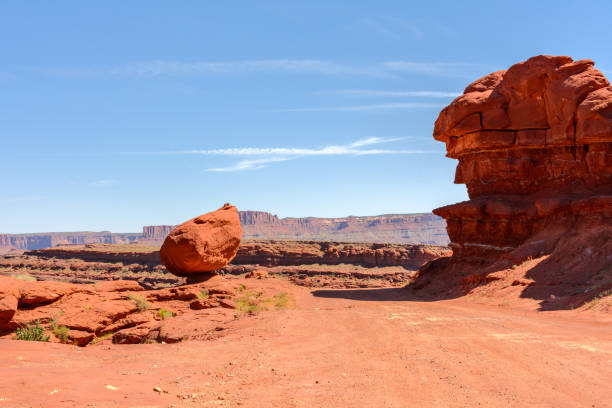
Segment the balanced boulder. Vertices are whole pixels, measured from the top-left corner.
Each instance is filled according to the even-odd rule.
[[[161,261],[170,272],[178,276],[186,276],[195,275],[216,270],[228,264],[235,256],[241,241],[242,232],[237,209],[229,204],[225,205],[216,211],[204,214],[185,222],[174,228],[166,238],[160,250]]]

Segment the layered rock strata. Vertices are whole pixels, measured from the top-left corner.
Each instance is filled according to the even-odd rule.
[[[612,225],[612,89],[609,82],[590,60],[574,61],[568,56],[537,56],[502,71],[492,73],[470,84],[460,96],[441,112],[435,124],[434,138],[446,144],[448,157],[459,160],[454,183],[466,184],[470,200],[436,209],[434,213],[446,219],[454,259],[473,261],[490,260],[502,254],[511,252],[539,233],[555,226],[561,226],[566,230],[597,225]]]

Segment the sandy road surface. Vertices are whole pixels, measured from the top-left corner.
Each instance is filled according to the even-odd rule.
[[[266,312],[256,317],[238,319],[224,337],[214,341],[122,346],[105,344],[82,348],[64,345],[0,340],[0,407],[116,407],[376,407],[612,407],[612,320],[566,312],[537,312],[482,306],[463,299],[435,302],[419,302],[407,300],[403,289],[310,292],[302,288],[295,288],[298,309]]]

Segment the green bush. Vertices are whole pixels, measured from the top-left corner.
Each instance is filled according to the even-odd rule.
[[[275,308],[279,310],[286,309],[289,305],[290,298],[288,293],[286,292],[282,292],[277,295],[274,296],[275,304]]]
[[[34,341],[49,342],[49,336],[45,335],[44,328],[40,324],[40,319],[37,319],[35,326],[31,324],[24,328],[18,328],[16,331],[16,340]]]
[[[234,300],[236,304],[236,310],[241,313],[249,314],[253,314],[261,310],[267,310],[266,303],[263,297],[263,292],[251,292],[243,290],[241,292],[241,296],[236,297]]]
[[[90,344],[94,344],[100,341],[110,337],[115,333],[113,332],[108,332],[92,340]]]
[[[208,298],[209,295],[208,290],[207,288],[203,288],[200,293],[199,293],[196,295],[198,299],[204,299]]]
[[[157,315],[163,320],[165,320],[167,318],[173,317],[174,315],[174,313],[164,308],[162,308],[158,310]]]
[[[52,328],[52,330],[53,334],[60,340],[63,342],[67,342],[68,338],[69,328],[65,326],[56,326]]]
[[[151,306],[149,302],[141,295],[135,294],[137,295],[128,294],[128,299],[134,301],[135,304],[139,312],[142,312],[151,309]]]

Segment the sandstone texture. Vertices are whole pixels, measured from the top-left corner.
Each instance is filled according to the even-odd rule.
[[[173,229],[166,238],[160,250],[160,257],[162,262],[170,272],[178,276],[184,276],[195,275],[216,270],[228,264],[235,256],[241,241],[242,232],[237,209],[229,204],[225,204],[222,208],[189,220]]]
[[[434,213],[445,218],[455,257],[485,258],[500,253],[510,252],[539,232],[558,222],[572,223],[577,226],[590,220],[608,225],[612,214],[612,89],[609,82],[590,60],[575,61],[565,56],[536,56],[505,71],[494,72],[470,84],[460,96],[441,112],[435,124],[434,139],[446,143],[448,157],[459,159],[454,182],[467,184],[470,201],[435,209]]]
[[[0,275],[0,337],[13,338],[15,330],[39,322],[53,341],[83,346],[106,339],[115,343],[176,342],[186,339],[201,339],[216,335],[223,325],[234,320],[234,312],[223,305],[236,295],[235,284],[217,275],[195,285],[186,285],[165,289],[145,291],[137,282],[121,280],[81,284],[47,281],[23,281]],[[67,334],[63,339],[53,328],[65,327]],[[198,308],[191,305],[194,301],[202,301]],[[193,310],[208,309],[202,313]]]

